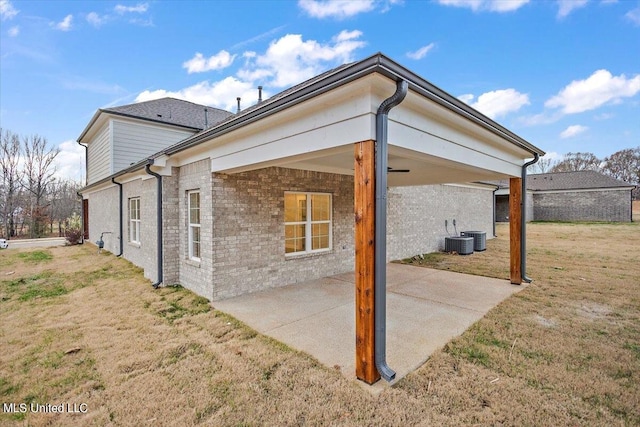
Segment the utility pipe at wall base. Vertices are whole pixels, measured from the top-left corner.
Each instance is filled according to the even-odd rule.
[[[162,229],[163,216],[162,209],[162,177],[158,173],[151,171],[150,166],[154,163],[153,159],[149,159],[147,164],[145,166],[145,171],[150,175],[156,177],[157,183],[157,281],[151,285],[156,289],[162,284],[163,278],[163,268],[162,264],[163,258],[163,247],[162,240],[163,236]]]
[[[527,219],[526,215],[527,185],[527,167],[538,162],[539,158],[538,154],[534,152],[534,159],[526,163],[522,167],[521,178],[522,204],[521,206],[523,218],[521,228],[521,278],[526,283],[531,283],[533,280],[526,275],[526,225]]]
[[[376,176],[375,189],[376,195],[375,218],[375,266],[374,270],[375,290],[374,296],[375,324],[375,361],[376,367],[381,377],[390,382],[395,379],[396,373],[386,364],[386,251],[387,193],[388,147],[388,114],[390,110],[402,102],[406,96],[408,89],[408,83],[401,79],[397,84],[396,92],[380,104],[376,116],[376,147],[375,170]]]
[[[115,181],[114,177],[111,178],[111,182],[119,186],[119,209],[118,213],[119,217],[119,252],[116,257],[122,256],[123,252],[123,185],[120,183]]]

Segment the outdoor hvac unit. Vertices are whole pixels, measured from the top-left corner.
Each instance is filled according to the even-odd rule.
[[[472,254],[474,250],[474,241],[473,237],[445,237],[445,252],[455,252],[461,255],[465,255]]]
[[[480,231],[462,231],[460,236],[471,237],[474,239],[474,251],[482,251],[486,250],[486,232]]]

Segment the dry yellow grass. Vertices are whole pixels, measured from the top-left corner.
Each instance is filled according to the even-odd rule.
[[[210,309],[206,301],[181,288],[153,289],[137,268],[108,254],[97,255],[92,247],[71,247],[22,252],[11,250],[0,253],[0,403],[87,404],[85,413],[0,413],[0,425],[68,426],[105,425],[326,425],[640,425],[640,227],[636,224],[530,224],[529,229],[529,275],[536,280],[528,288],[499,305],[473,327],[436,354],[419,370],[375,396],[338,372],[322,366],[308,356],[258,334],[232,318]],[[499,238],[488,242],[488,251],[465,257],[437,254],[426,258],[431,266],[501,277],[508,276],[508,228],[498,227]]]

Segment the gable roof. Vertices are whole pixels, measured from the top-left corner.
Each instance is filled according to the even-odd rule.
[[[186,127],[197,129],[204,129],[222,121],[233,114],[227,111],[174,98],[167,97],[159,99],[115,107],[101,109],[101,111],[119,115]]]
[[[596,171],[584,170],[585,171],[562,172],[555,173],[535,174],[529,176],[527,180],[527,189],[534,191],[568,190],[591,189],[612,188],[625,187],[633,189],[634,185],[608,176]]]
[[[409,89],[460,115],[517,146],[527,151],[541,155],[546,154],[542,150],[433,84],[424,79],[381,53],[377,53],[363,60],[342,65],[285,90],[266,100],[242,111],[215,126],[204,130],[168,148],[159,154],[169,155],[190,147],[208,139],[225,133],[329,91],[341,85],[351,82],[368,74],[378,73],[395,81],[402,80],[407,81]]]
[[[108,180],[143,168],[154,163],[155,159],[165,156],[169,156],[263,119],[369,75],[378,74],[396,82],[402,80],[407,82],[409,90],[512,144],[520,149],[532,154],[545,155],[544,151],[494,121],[381,53],[377,53],[362,60],[337,67],[283,91],[236,114],[228,113],[225,119],[181,141],[106,178],[90,185],[97,185]],[[95,117],[88,127],[95,121]]]
[[[102,108],[98,110],[76,141],[82,141],[85,136],[94,124],[103,113],[181,127],[188,128],[198,131],[211,127],[234,115],[228,111],[208,106],[198,104],[174,98],[166,97],[159,99],[125,105],[116,107]]]

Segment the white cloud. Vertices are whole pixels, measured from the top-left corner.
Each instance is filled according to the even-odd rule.
[[[568,127],[565,130],[560,133],[560,138],[565,139],[574,137],[588,130],[588,127],[580,125],[572,125]]]
[[[636,8],[631,10],[625,14],[625,17],[636,25],[640,25],[640,6]]]
[[[90,12],[86,17],[87,22],[97,28],[104,24],[105,20],[105,19],[95,12]]]
[[[410,58],[415,60],[419,60],[425,57],[436,45],[435,43],[431,43],[413,52],[408,52],[407,55]]]
[[[341,19],[353,16],[362,13],[374,10],[376,3],[372,0],[298,0],[298,6],[306,12],[309,16],[322,19],[323,18],[331,17]]]
[[[244,56],[248,63],[238,74],[241,78],[250,81],[268,79],[268,84],[280,88],[292,85],[310,78],[320,73],[329,67],[339,65],[353,61],[353,54],[355,50],[364,46],[366,42],[359,40],[362,34],[359,30],[349,31],[345,30],[334,37],[330,43],[323,44],[313,40],[303,40],[300,34],[288,34],[275,41],[271,42],[265,54],[252,57]]]
[[[602,69],[595,72],[585,80],[574,80],[557,94],[545,102],[545,107],[552,108],[560,108],[564,114],[570,114],[583,112],[597,108],[608,103],[615,103],[620,102],[622,98],[635,96],[640,90],[640,74],[628,80],[625,75],[613,76],[609,71]]]
[[[72,139],[61,143],[58,147],[60,151],[54,160],[54,164],[56,168],[55,176],[61,179],[70,179],[83,182],[85,169],[85,149],[74,141]]]
[[[524,94],[520,93],[513,88],[491,91],[483,94],[478,97],[476,102],[472,102],[475,97],[471,94],[460,95],[459,99],[491,118],[494,119],[519,110],[522,106],[530,104],[528,94]]]
[[[508,12],[516,10],[525,5],[530,1],[528,0],[438,0],[438,3],[445,6],[462,7],[471,9],[475,12],[479,11],[504,12]]]
[[[588,0],[559,0],[557,1],[559,9],[557,15],[557,19],[562,19],[569,15],[572,11],[584,7],[588,2]]]
[[[209,58],[205,58],[201,53],[197,52],[193,58],[187,61],[182,64],[183,68],[186,68],[189,74],[209,71],[223,69],[231,65],[237,55],[232,55],[225,50],[222,50]]]
[[[257,100],[257,85],[264,85],[263,98],[267,98],[269,90],[266,86],[281,88],[293,85],[319,74],[329,68],[353,61],[353,52],[366,44],[359,39],[363,34],[359,31],[342,31],[328,43],[322,43],[312,40],[303,40],[301,35],[289,34],[271,42],[266,52],[261,54],[248,50],[241,55],[245,63],[235,76],[230,76],[215,82],[203,81],[189,87],[173,91],[161,89],[151,91],[147,90],[139,94],[135,101],[140,102],[169,96],[201,104],[214,106],[232,111],[236,111],[236,97],[242,97],[242,109],[254,104]],[[203,56],[202,61],[208,61]]]
[[[7,34],[11,37],[17,37],[19,34],[20,30],[19,26],[13,26],[15,27],[11,27],[7,32]]]
[[[205,81],[201,82],[189,87],[176,91],[168,91],[163,89],[152,91],[145,91],[141,93],[136,97],[135,102],[140,102],[167,97],[171,97],[181,99],[200,104],[213,106],[235,112],[237,104],[236,97],[240,97],[244,100],[242,109],[257,102],[257,91],[252,82],[243,81],[233,77],[228,77],[220,81],[212,83]]]
[[[143,13],[147,12],[149,6],[148,3],[140,3],[134,6],[127,6],[119,4],[114,7],[114,11],[118,13],[118,14],[133,13]]]
[[[58,23],[52,24],[53,28],[54,28],[61,31],[65,31],[65,32],[70,30],[72,26],[73,16],[69,13],[63,20]]]
[[[596,120],[601,121],[610,119],[616,116],[612,113],[600,113],[602,114],[595,115],[594,118]]]
[[[11,3],[10,1],[6,0],[0,0],[0,16],[1,20],[13,19],[19,12]]]

